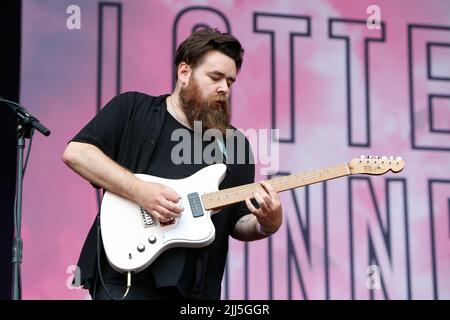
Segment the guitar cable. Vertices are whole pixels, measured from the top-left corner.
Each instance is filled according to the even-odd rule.
[[[128,271],[127,276],[127,285],[126,290],[124,294],[121,298],[117,298],[113,297],[111,293],[107,288],[104,281],[102,274],[101,267],[100,259],[101,253],[100,255],[101,250],[100,239],[100,215],[98,215],[97,220],[97,255],[98,273],[102,285],[106,293],[112,301],[113,300],[124,300],[128,294],[131,287],[131,271]],[[93,289],[96,291],[96,288]]]

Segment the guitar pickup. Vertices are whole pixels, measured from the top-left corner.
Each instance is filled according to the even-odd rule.
[[[200,198],[197,192],[193,193],[188,194],[188,199],[192,214],[194,218],[203,216],[204,214]]]

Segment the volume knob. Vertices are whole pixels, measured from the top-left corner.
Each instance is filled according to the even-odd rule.
[[[149,236],[148,240],[150,244],[154,244],[156,241],[156,237],[152,235],[150,236]]]

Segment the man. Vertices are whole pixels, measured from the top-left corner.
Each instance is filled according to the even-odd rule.
[[[224,156],[233,157],[227,160],[227,173],[219,189],[250,183],[254,181],[254,166],[249,143],[238,130],[232,130],[233,135],[229,135],[229,101],[230,91],[242,64],[243,50],[240,43],[234,36],[209,29],[203,29],[192,34],[177,48],[176,59],[177,81],[173,94],[154,97],[135,92],[123,93],[112,99],[69,143],[62,158],[67,165],[97,188],[102,188],[134,201],[160,221],[165,222],[181,217],[184,213],[178,202],[180,196],[174,190],[161,184],[145,182],[137,178],[133,173],[142,173],[172,179],[184,178],[191,175],[210,163],[195,161],[195,152],[183,154],[183,160],[187,154],[190,159],[181,164],[173,159],[173,150],[177,143],[171,137],[174,130],[186,130],[193,139],[198,132],[191,130],[200,122],[203,131],[216,128],[227,139],[243,139],[244,145],[235,144],[237,150],[224,150]],[[250,241],[264,238],[276,232],[282,223],[282,208],[277,194],[270,184],[262,182],[263,190],[254,194],[255,204],[248,199],[244,202],[224,208],[221,213],[211,216],[216,232],[215,240],[208,246],[201,248],[172,248],[164,252],[146,269],[133,275],[132,285],[125,299],[220,299],[221,285],[227,254],[229,236],[244,241]],[[120,299],[124,294],[127,281],[125,275],[115,271],[108,263],[100,240],[97,219],[90,231],[82,250],[78,265],[81,272],[81,285],[88,290],[94,299]],[[246,154],[244,164],[236,161],[242,151]],[[203,141],[203,150],[209,144]]]

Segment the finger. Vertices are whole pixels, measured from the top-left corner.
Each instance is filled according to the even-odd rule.
[[[147,210],[147,212],[148,212],[156,219],[162,222],[166,222],[172,219],[167,218],[158,212],[159,211],[153,210]]]
[[[168,199],[163,199],[160,204],[163,207],[168,210],[177,214],[181,214],[181,212],[185,209],[179,205],[176,204],[172,202],[167,200]]]
[[[259,215],[259,213],[258,209],[254,207],[254,206],[251,202],[249,198],[247,198],[246,197],[245,202],[247,206],[247,207],[251,213],[255,215]]]
[[[181,215],[174,212],[168,210],[160,205],[156,208],[156,211],[165,218],[167,219],[165,220],[170,220],[174,218],[179,218],[180,216]]]
[[[182,198],[172,189],[170,187],[164,186],[163,196],[168,200],[173,202],[176,203]]]
[[[264,187],[262,187],[258,189],[257,188],[256,193],[257,191],[264,200],[267,205],[269,205],[271,202],[271,198],[267,191],[266,191]]]
[[[269,198],[264,198],[266,203],[268,207],[272,210],[276,209],[280,204],[279,197],[275,190],[269,183],[265,182],[261,182],[261,184],[264,188],[267,193],[268,191],[267,197]]]
[[[260,181],[261,184],[265,189],[268,193],[270,197],[271,197],[273,201],[278,201],[279,197],[278,194],[272,185],[266,181]]]
[[[269,196],[267,195],[265,200],[263,197],[258,191],[256,192],[254,192],[254,197],[255,199],[258,203],[261,209],[261,210],[266,211],[269,209],[267,202],[266,204],[266,199],[270,199],[269,200],[271,199],[267,197]]]

